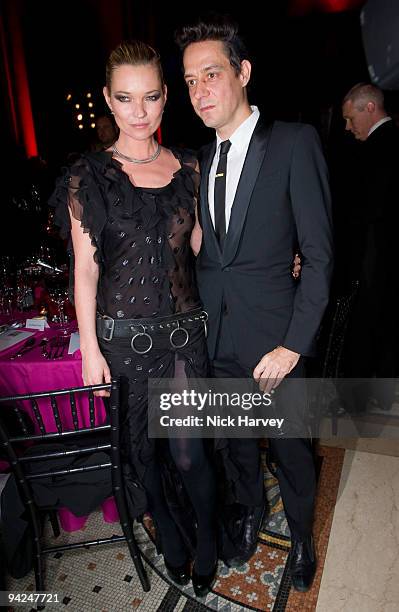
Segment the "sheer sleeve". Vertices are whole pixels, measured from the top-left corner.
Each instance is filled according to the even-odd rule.
[[[200,180],[199,165],[198,159],[195,151],[190,149],[182,149],[172,148],[173,152],[180,160],[183,167],[187,170],[187,174],[189,179],[192,183],[193,189],[194,189],[195,201],[197,200]]]
[[[83,155],[71,166],[63,169],[62,174],[57,180],[55,189],[49,200],[49,205],[55,209],[54,216],[54,222],[60,229],[60,237],[69,239],[71,230],[70,211],[72,216],[79,221],[84,232],[89,233],[93,245],[96,249],[94,257],[97,262],[103,261],[102,244],[102,233],[107,220],[106,207],[101,182],[89,161]]]

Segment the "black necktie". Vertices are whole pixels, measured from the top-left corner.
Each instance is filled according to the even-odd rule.
[[[221,143],[220,148],[220,155],[215,177],[214,196],[215,233],[221,249],[223,251],[224,242],[226,235],[225,208],[226,185],[227,155],[231,145],[231,141],[227,140]]]

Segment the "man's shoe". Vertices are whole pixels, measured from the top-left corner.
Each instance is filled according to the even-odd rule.
[[[255,506],[251,508],[245,521],[242,540],[242,545],[243,557],[248,561],[256,551],[258,539],[258,534],[262,526],[263,520],[265,513],[265,502],[260,506]]]
[[[177,567],[171,566],[164,558],[164,561],[168,576],[177,584],[184,586],[188,584],[190,580],[190,564],[188,559],[184,564]]]
[[[196,573],[194,564],[192,574],[192,582],[195,594],[198,597],[205,597],[211,589],[215,581],[216,577],[216,573],[218,565],[218,563],[216,560],[215,566],[209,574],[205,575],[200,575]]]
[[[255,552],[257,547],[258,539],[258,534],[261,528],[265,512],[265,502],[260,506],[256,506],[248,507],[242,506],[241,515],[236,521],[234,528],[235,534],[232,539],[235,547],[239,554],[231,558],[223,559],[224,563],[229,567],[237,567],[249,561]]]
[[[310,536],[304,540],[299,540],[293,539],[291,543],[291,548],[289,560],[289,568],[291,576],[292,584],[295,590],[302,592],[308,591],[311,586],[316,570],[316,558],[313,537]]]

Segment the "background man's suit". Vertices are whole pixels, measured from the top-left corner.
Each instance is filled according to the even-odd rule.
[[[332,250],[330,200],[326,167],[317,134],[311,126],[277,122],[266,126],[260,117],[253,133],[233,204],[230,221],[222,253],[216,238],[208,207],[208,174],[215,152],[215,142],[205,148],[201,158],[201,193],[200,216],[203,233],[202,245],[197,260],[197,274],[201,298],[210,318],[208,344],[214,375],[218,377],[252,377],[253,370],[263,355],[280,345],[306,356],[312,354],[316,335],[328,299],[332,262]],[[291,531],[298,539],[308,537],[311,531],[315,488],[314,467],[309,441],[301,439],[273,439],[271,443],[273,455],[278,463],[278,476],[284,504]],[[234,484],[236,500],[244,505],[260,506],[263,499],[263,478],[256,440],[234,440],[230,446],[230,459],[239,467],[240,477]],[[294,254],[299,248],[302,258],[301,280],[297,283],[290,274]],[[291,374],[304,375],[302,358]]]
[[[397,313],[399,306],[397,287],[397,239],[399,223],[399,176],[398,169],[399,147],[399,131],[391,120],[376,128],[358,148],[357,172],[350,175],[349,192],[351,196],[347,205],[349,217],[346,230],[347,240],[342,264],[346,270],[346,279],[360,281],[357,299],[349,326],[345,352],[344,371],[346,377],[379,377],[394,378],[399,373],[399,334],[397,330]],[[372,393],[383,408],[388,408],[393,400],[386,384],[376,385]],[[365,409],[365,398],[367,394],[365,388],[363,396],[354,399],[362,400],[349,407],[360,410]]]

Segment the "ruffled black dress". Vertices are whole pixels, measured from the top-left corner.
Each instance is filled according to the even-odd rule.
[[[160,188],[138,188],[133,185],[119,163],[107,152],[83,154],[70,168],[65,168],[49,203],[55,208],[54,222],[61,228],[61,236],[68,239],[71,228],[69,210],[89,235],[96,250],[94,257],[99,266],[97,301],[98,311],[115,319],[149,318],[183,313],[201,307],[195,281],[195,267],[189,239],[195,222],[195,206],[200,176],[196,170],[196,159],[190,152],[172,150],[181,165],[167,186]],[[204,450],[214,467],[206,472],[202,461],[201,490],[206,493],[206,508],[198,503],[194,511],[171,457],[166,440],[149,439],[147,434],[148,410],[147,382],[149,378],[174,378],[184,370],[184,376],[200,378],[208,375],[208,361],[204,329],[200,326],[190,333],[190,340],[183,348],[175,350],[169,342],[159,343],[143,356],[132,351],[130,338],[120,338],[107,342],[99,339],[100,348],[110,367],[112,376],[121,377],[125,400],[121,408],[122,455],[125,459],[125,478],[131,515],[135,517],[148,509],[146,494],[149,473],[162,472],[162,485],[170,512],[188,548],[195,549],[194,525],[198,519],[214,512],[215,505],[212,470],[216,469],[218,494],[223,510],[219,536],[219,546],[222,557],[240,556],[243,538],[247,532],[229,508],[234,510],[234,484],[240,474],[230,455],[226,439],[202,441]]]
[[[199,176],[195,169],[196,159],[191,153],[173,150],[181,166],[167,186],[159,188],[140,188],[133,185],[119,163],[107,152],[83,154],[70,168],[64,169],[63,175],[58,181],[50,202],[55,208],[55,222],[61,229],[61,237],[68,238],[71,228],[68,208],[89,234],[96,249],[95,258],[99,266],[99,277],[97,299],[98,311],[115,319],[148,318],[187,312],[201,306],[195,282],[193,257],[190,245],[190,237],[195,221],[195,207]],[[155,441],[147,437],[147,381],[149,377],[174,377],[176,359],[184,360],[186,376],[205,377],[209,372],[204,332],[200,328],[190,335],[190,340],[184,348],[174,351],[169,342],[141,356],[132,351],[129,338],[120,338],[107,342],[99,339],[100,348],[109,365],[113,376],[121,377],[128,398],[124,413],[125,422],[122,428],[125,438],[125,449],[140,481],[147,465],[154,460],[156,449]]]

